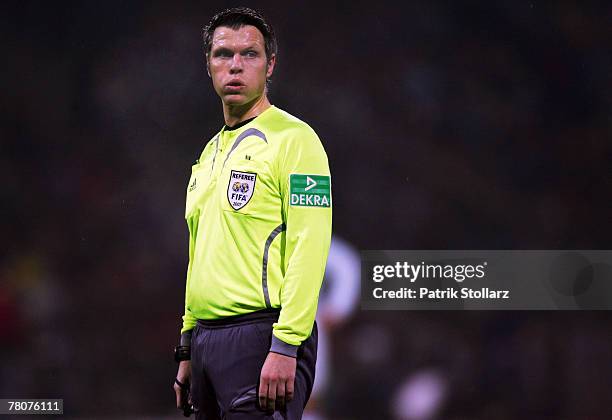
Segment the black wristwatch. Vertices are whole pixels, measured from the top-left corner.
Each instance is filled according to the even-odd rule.
[[[174,348],[174,360],[178,363],[182,361],[187,361],[191,359],[190,346],[182,345],[180,345]]]

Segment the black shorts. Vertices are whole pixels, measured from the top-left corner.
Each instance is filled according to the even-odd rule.
[[[301,345],[297,354],[297,365],[294,388],[294,397],[283,410],[278,410],[271,414],[260,409],[258,402],[258,387],[261,370],[270,348],[272,336],[272,324],[278,320],[279,310],[265,310],[249,314],[212,321],[199,321],[192,334],[191,348],[191,393],[197,419],[211,420],[216,419],[236,420],[241,419],[282,419],[295,420],[300,419],[313,387],[317,349],[317,327],[315,322],[311,335]]]

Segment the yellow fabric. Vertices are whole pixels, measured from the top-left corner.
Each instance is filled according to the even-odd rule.
[[[193,167],[187,190],[185,215],[190,234],[185,306],[181,333],[193,329],[197,319],[215,319],[247,313],[267,308],[281,308],[279,320],[274,326],[274,336],[286,343],[297,346],[310,335],[313,324],[331,238],[332,208],[329,194],[329,207],[290,204],[290,178],[292,174],[311,175],[320,185],[329,185],[330,173],[326,153],[317,135],[307,124],[272,105],[249,123],[235,130],[222,129],[205,147],[198,162]],[[267,266],[263,263],[267,248]]]

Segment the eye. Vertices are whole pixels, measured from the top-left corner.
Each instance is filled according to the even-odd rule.
[[[218,58],[230,58],[233,56],[232,52],[226,49],[218,49],[213,52],[213,57]]]
[[[258,56],[258,53],[256,51],[252,50],[247,50],[247,51],[243,53],[243,55],[249,58],[254,58]]]

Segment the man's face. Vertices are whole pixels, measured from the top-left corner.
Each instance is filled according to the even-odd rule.
[[[262,34],[255,26],[245,25],[236,30],[222,26],[214,30],[208,61],[208,70],[213,82],[213,87],[222,100],[224,104],[238,106],[247,104],[259,98],[265,92],[266,78],[271,76],[274,68],[275,58],[273,54],[268,63],[265,51],[265,42]]]

